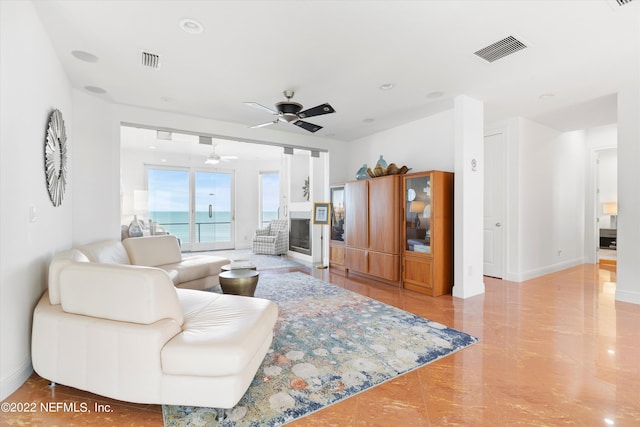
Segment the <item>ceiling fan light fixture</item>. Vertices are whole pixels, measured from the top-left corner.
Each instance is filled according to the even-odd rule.
[[[313,133],[321,129],[323,126],[316,125],[300,120],[310,117],[333,113],[335,112],[333,107],[327,103],[302,111],[303,105],[296,102],[290,101],[295,92],[286,89],[283,93],[287,100],[275,104],[275,111],[269,108],[255,102],[245,102],[245,104],[271,113],[277,117],[269,122],[249,127],[256,128],[266,126],[280,122],[284,122],[293,124],[303,129]]]
[[[302,105],[295,102],[288,101],[284,102],[280,102],[275,105],[277,110],[288,123],[298,118],[297,115],[302,109]]]
[[[209,157],[208,155],[206,162],[205,160],[205,164],[214,165],[219,163],[220,161],[219,159],[215,158],[216,157],[210,155]]]

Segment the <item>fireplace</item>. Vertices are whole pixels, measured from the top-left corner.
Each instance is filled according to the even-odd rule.
[[[291,212],[290,223],[289,250],[307,255],[311,255],[311,224],[310,213],[306,212]]]

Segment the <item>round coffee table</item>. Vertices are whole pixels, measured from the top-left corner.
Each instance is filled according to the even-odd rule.
[[[232,262],[232,263],[225,265],[224,264],[221,268],[222,271],[227,271],[248,270],[256,270],[256,266],[253,264],[248,262],[244,263]]]
[[[258,283],[259,274],[256,270],[242,269],[233,269],[235,270],[223,271],[219,274],[219,279],[220,285],[224,294],[232,294],[253,297]]]

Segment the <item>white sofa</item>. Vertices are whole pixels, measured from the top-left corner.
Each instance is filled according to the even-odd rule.
[[[229,259],[222,257],[203,255],[192,255],[183,257],[177,238],[172,235],[160,235],[135,238],[128,238],[123,241],[113,240],[100,241],[75,248],[86,256],[91,262],[140,265],[160,268],[168,273],[176,287],[203,290],[219,284],[218,277],[222,266],[231,263]]]
[[[113,253],[112,263],[91,262],[82,250],[72,249],[55,255],[50,265],[48,288],[34,310],[32,338],[32,362],[35,371],[44,379],[120,400],[139,403],[168,404],[232,408],[247,390],[271,344],[278,311],[275,303],[262,299],[176,288],[167,272],[161,268],[127,265],[117,262],[123,254]]]

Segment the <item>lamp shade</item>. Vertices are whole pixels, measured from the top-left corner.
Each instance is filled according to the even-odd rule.
[[[617,203],[615,202],[609,202],[607,203],[603,203],[603,213],[606,215],[617,215]]]
[[[412,201],[410,204],[410,212],[415,213],[421,213],[424,211],[425,207],[425,202],[415,200],[417,201]]]

